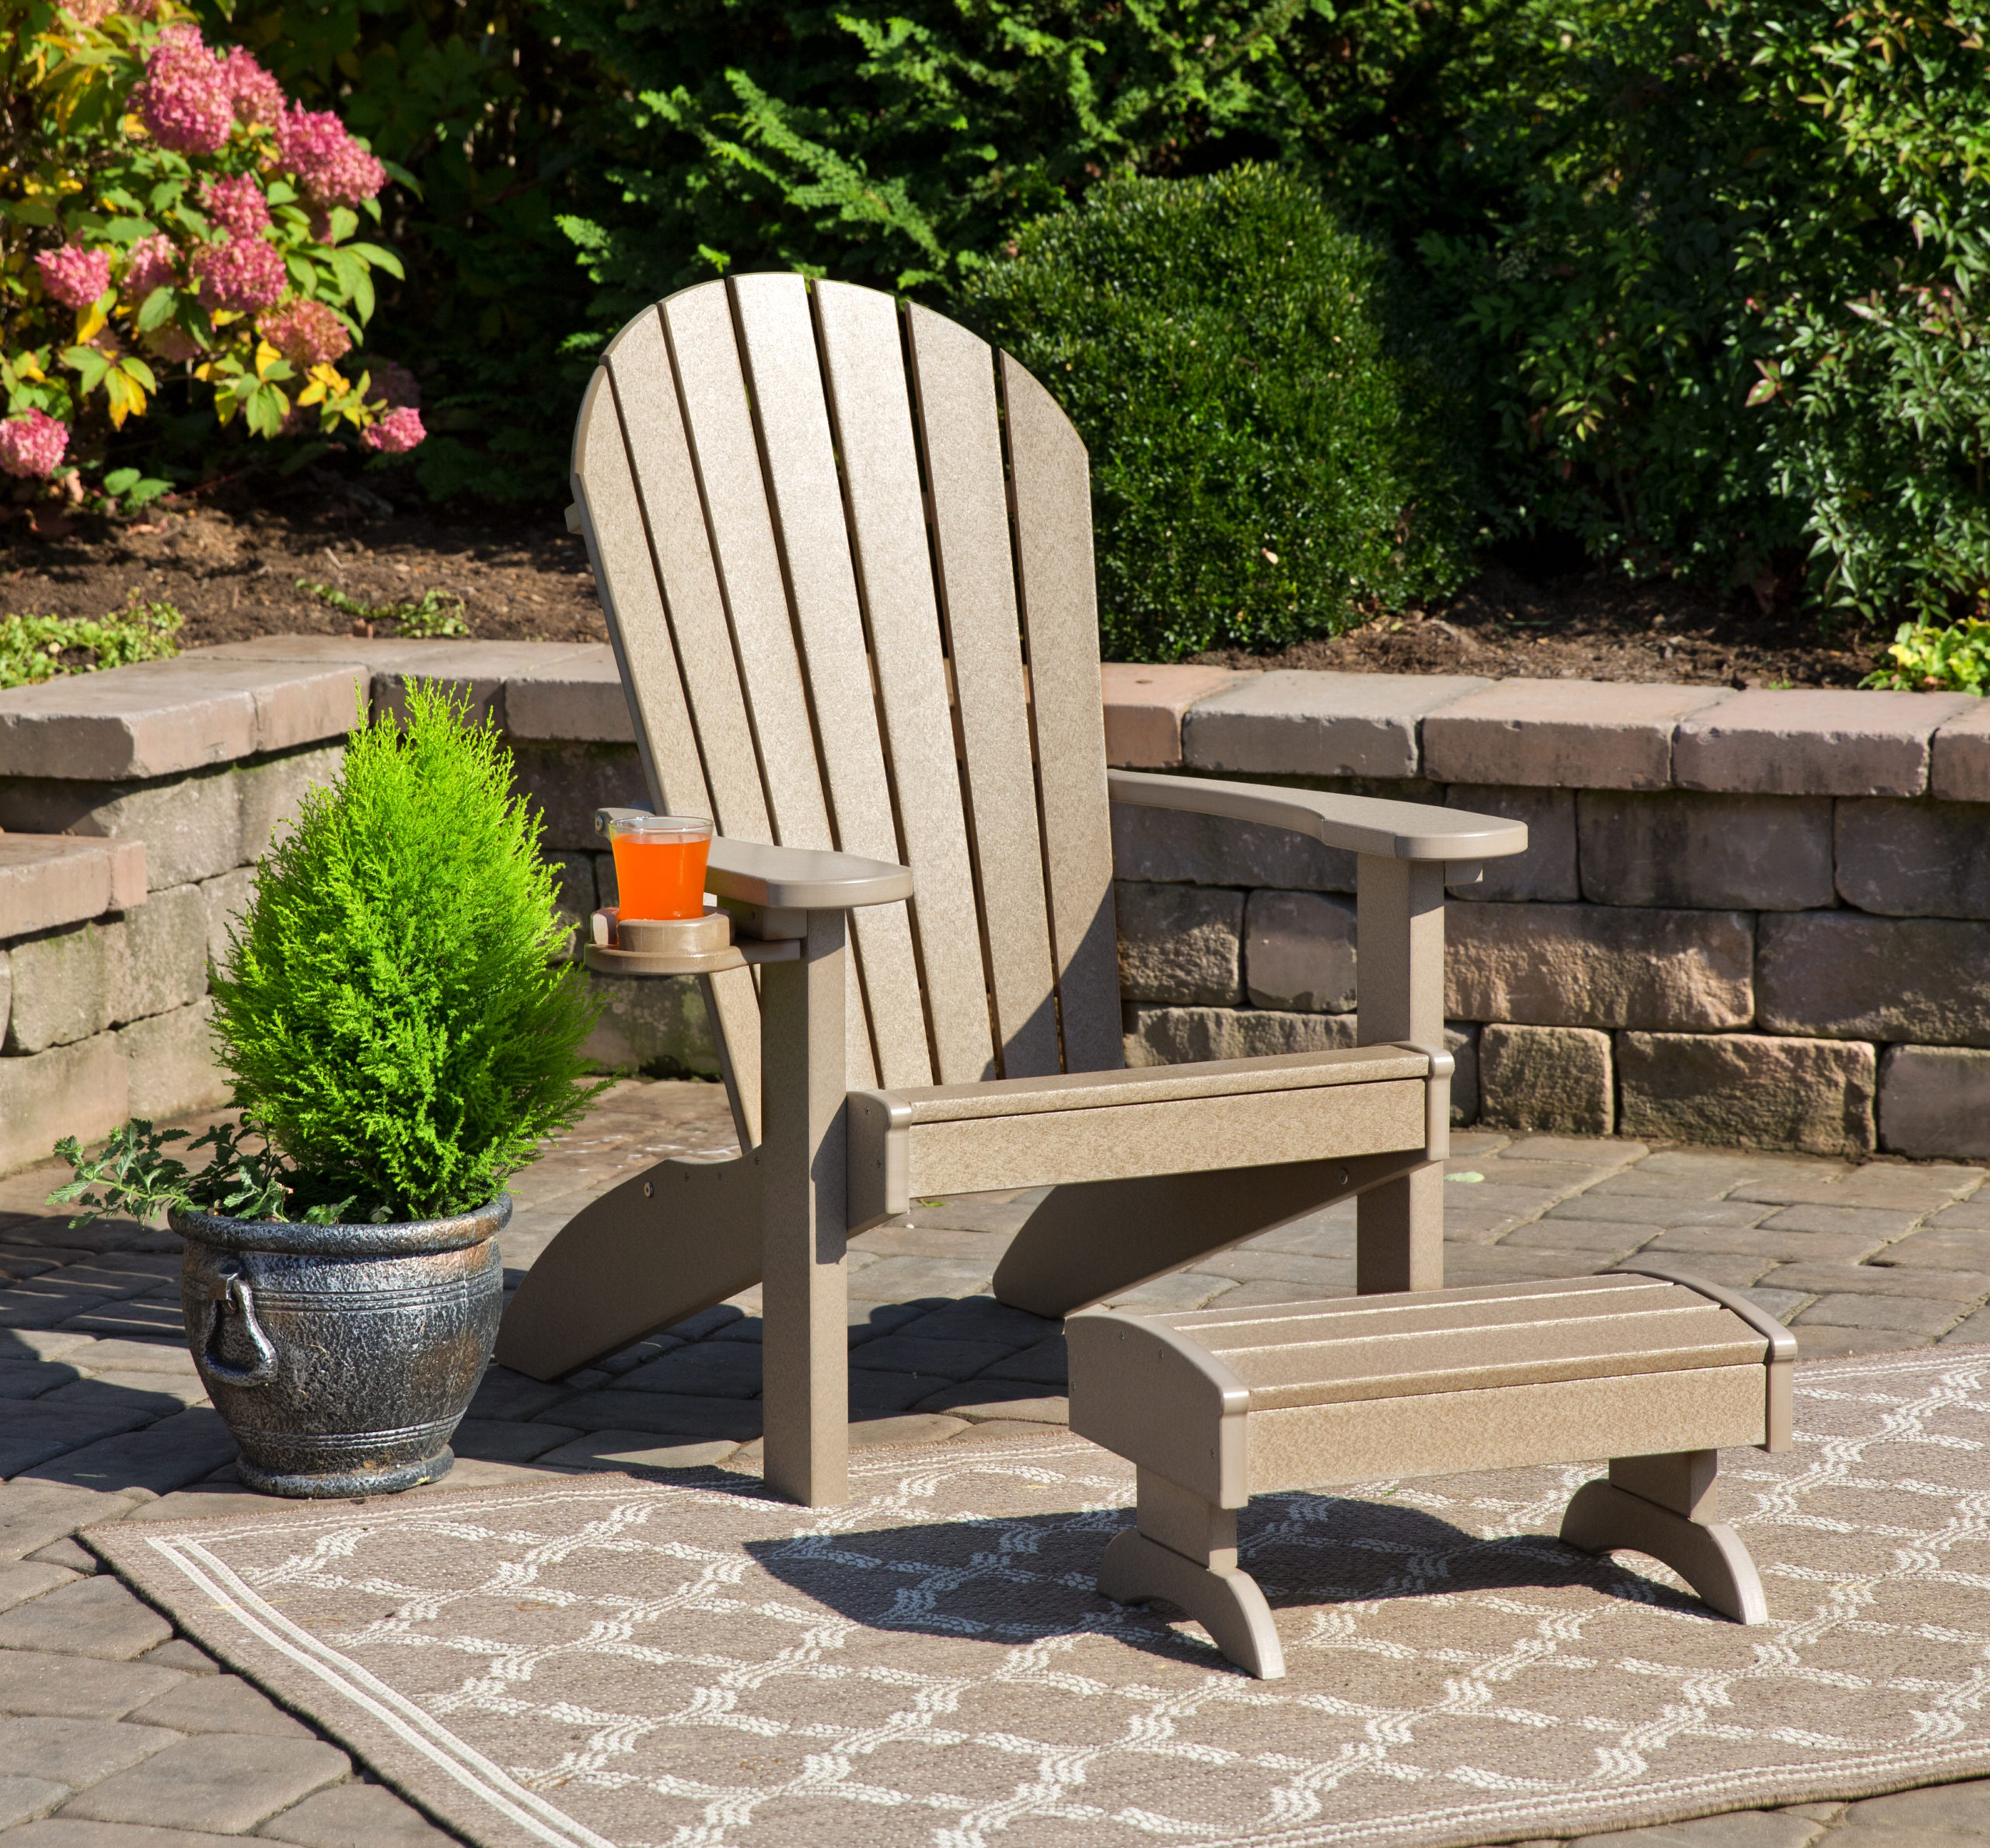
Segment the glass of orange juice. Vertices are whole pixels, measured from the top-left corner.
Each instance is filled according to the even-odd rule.
[[[703,818],[641,816],[614,820],[609,827],[617,885],[619,917],[638,920],[693,920],[703,915],[706,870],[713,826]]]

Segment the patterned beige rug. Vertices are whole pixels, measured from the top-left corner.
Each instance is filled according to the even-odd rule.
[[[1127,1517],[1131,1470],[1068,1435],[860,1454],[851,1505],[814,1513],[760,1498],[756,1480],[710,1472],[654,1482],[605,1476],[360,1505],[286,1504],[256,1518],[116,1525],[87,1536],[106,1560],[198,1640],[353,1750],[414,1801],[484,1848],[1041,1847],[1176,1843],[1267,1848],[1360,1843],[1430,1847],[1594,1831],[1746,1807],[1870,1794],[1990,1771],[1990,1347],[1824,1362],[1799,1370],[1796,1449],[1728,1454],[1723,1493],[1764,1573],[1772,1619],[1751,1630],[1715,1619],[1664,1580],[1579,1556],[1548,1537],[1583,1468],[1371,1484],[1355,1495],[1266,1498],[1252,1509],[1247,1556],[1277,1612],[1290,1678],[1259,1684],[1227,1668],[1194,1626],[1108,1604],[1091,1588],[1100,1551]]]

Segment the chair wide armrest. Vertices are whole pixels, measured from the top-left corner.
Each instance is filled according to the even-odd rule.
[[[1300,789],[1115,770],[1108,772],[1109,798],[1115,802],[1199,813],[1273,826],[1311,836],[1326,845],[1367,855],[1418,861],[1470,862],[1522,853],[1528,844],[1524,823],[1433,805]]]
[[[836,852],[799,849],[740,840],[716,835],[710,840],[705,888],[717,898],[770,910],[846,910],[889,903],[912,896],[914,877],[908,867]],[[600,809],[594,813],[595,831],[606,835],[611,822],[654,812],[647,805]]]
[[[882,904],[911,897],[914,889],[913,872],[906,866],[836,852],[797,849],[714,837],[710,845],[706,886],[716,896],[773,909],[845,910]]]

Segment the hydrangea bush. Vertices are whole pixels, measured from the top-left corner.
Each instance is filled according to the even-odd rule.
[[[0,470],[84,495],[79,469],[100,459],[107,438],[170,392],[260,436],[351,437],[375,452],[403,453],[424,439],[417,390],[404,368],[354,358],[375,305],[374,272],[403,273],[391,250],[358,236],[364,218],[376,224],[389,170],[330,113],[302,108],[247,50],[212,48],[178,0],[29,0],[0,16],[5,113],[0,122],[0,382],[8,400],[0,430]],[[133,501],[163,489],[126,468],[101,477],[93,491]]]

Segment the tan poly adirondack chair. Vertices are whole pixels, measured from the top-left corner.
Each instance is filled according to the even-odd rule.
[[[999,1298],[1049,1316],[1095,1302],[1339,1198],[1358,1193],[1358,1288],[1368,1293],[1439,1286],[1450,1060],[1442,1050],[1443,892],[1479,860],[1524,849],[1523,826],[1450,809],[1106,768],[1086,450],[1046,390],[1011,359],[939,315],[863,288],[769,273],[692,287],[636,318],[612,342],[588,390],[574,438],[574,490],[657,811],[714,818],[708,889],[729,911],[745,964],[703,978],[743,1152],[729,1161],[665,1160],[581,1212],[539,1257],[505,1315],[498,1359],[549,1378],[761,1282],[766,1473],[769,1486],[810,1504],[844,1498],[847,1429],[845,1239],[932,1194],[1048,1186],[994,1278]],[[1292,830],[1358,854],[1359,1046],[1352,1050],[1124,1070],[1108,803],[1166,807]]]

